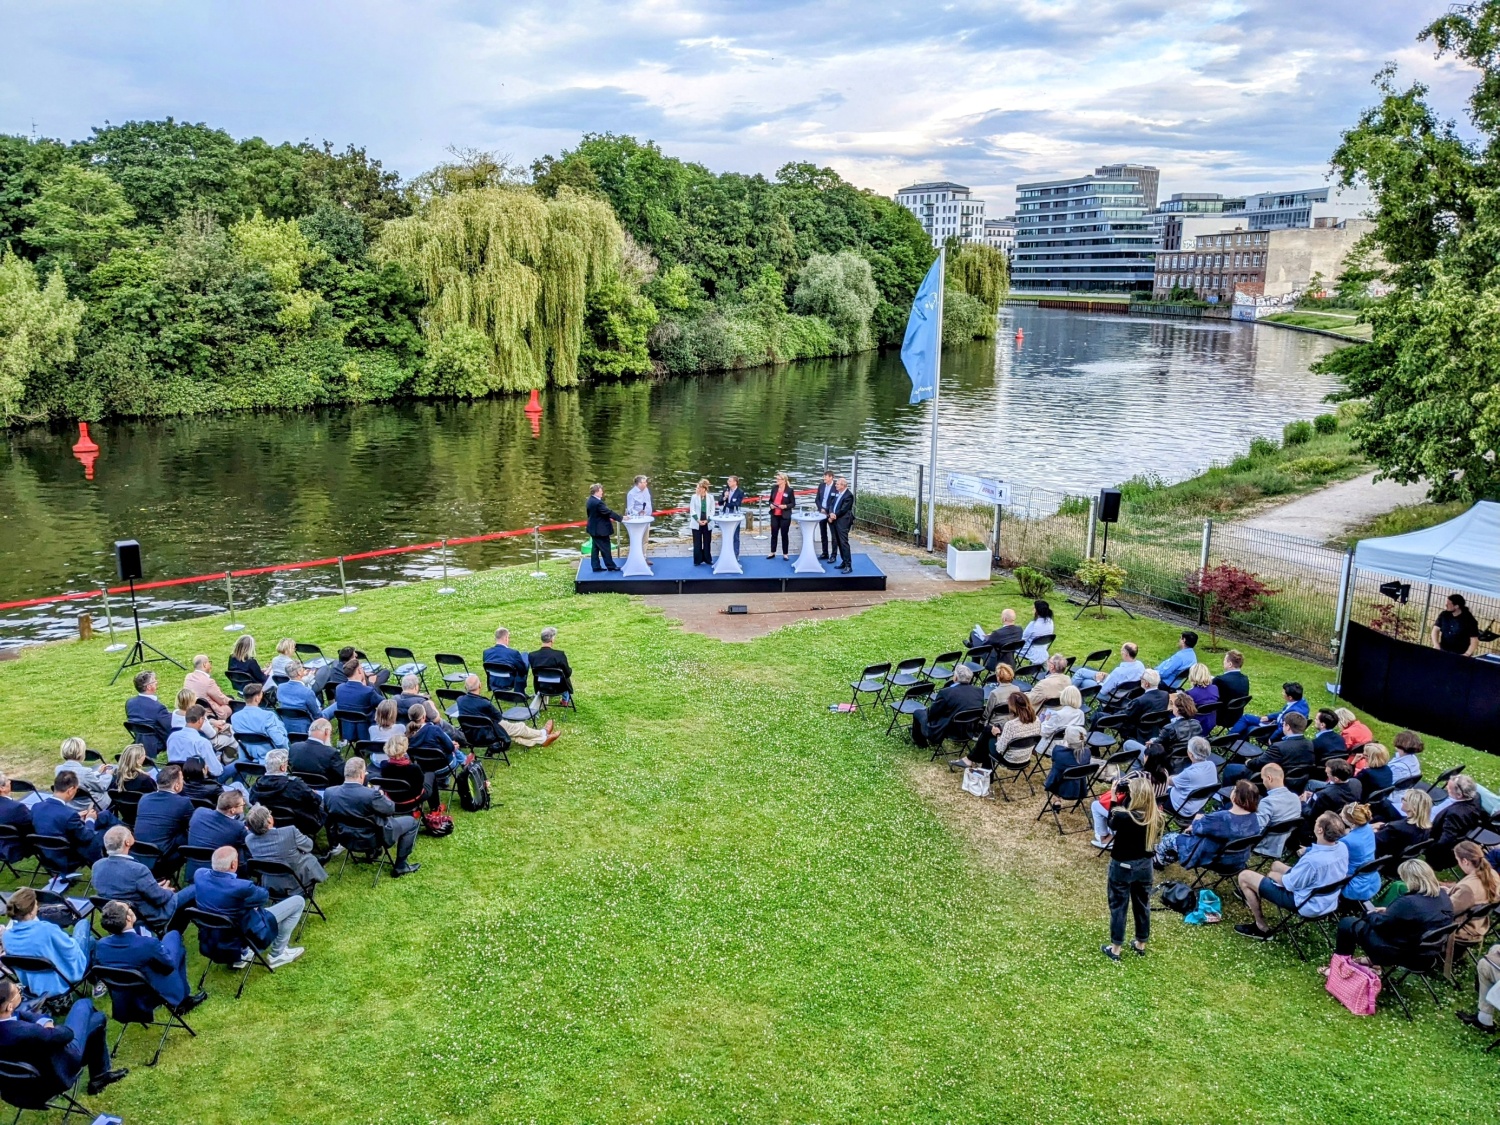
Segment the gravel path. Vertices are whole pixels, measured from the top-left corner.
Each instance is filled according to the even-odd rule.
[[[1376,483],[1372,472],[1348,481],[1337,483],[1284,504],[1273,507],[1239,523],[1242,527],[1291,535],[1322,542],[1333,539],[1347,529],[1361,524],[1398,507],[1421,503],[1427,499],[1426,484],[1406,485],[1387,480]]]

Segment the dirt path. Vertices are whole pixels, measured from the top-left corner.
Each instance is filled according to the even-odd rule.
[[[1291,535],[1320,542],[1330,541],[1349,528],[1357,526],[1398,507],[1421,503],[1428,497],[1426,484],[1404,485],[1388,480],[1375,483],[1372,472],[1356,478],[1335,484],[1286,503],[1269,508],[1248,519],[1236,522],[1242,527]]]

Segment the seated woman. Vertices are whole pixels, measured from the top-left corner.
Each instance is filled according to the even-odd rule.
[[[1194,738],[1202,737],[1201,728],[1198,722],[1196,705],[1186,692],[1176,692],[1169,697],[1168,708],[1171,718],[1156,735],[1144,743],[1135,739],[1126,739],[1121,750],[1135,750],[1139,756],[1137,760],[1140,765],[1148,769],[1159,763],[1169,767],[1174,759],[1186,755],[1189,742]]]
[[[1056,633],[1052,610],[1048,602],[1039,599],[1034,601],[1034,617],[1025,627],[1022,634],[1023,648],[1017,659],[1024,663],[1044,664],[1049,658],[1048,645],[1035,643],[1037,638],[1055,637]]]
[[[1040,724],[1033,706],[1025,692],[1014,692],[1010,699],[1010,712],[1012,716],[1000,729],[991,728],[991,734],[999,737],[994,746],[992,757],[997,756],[1016,766],[1034,757],[1035,748],[1019,747],[1012,748],[1014,743],[1040,734]]]
[[[209,739],[215,750],[220,752],[221,756],[230,755],[231,759],[238,757],[238,744],[233,731],[229,723],[216,721],[210,713],[205,718],[200,732]],[[197,692],[190,688],[184,688],[176,694],[177,709],[172,712],[171,720],[174,729],[184,727],[186,711],[197,702]]]
[[[245,632],[237,639],[228,662],[226,670],[228,674],[242,675],[250,682],[266,685],[270,679],[255,658],[256,645],[253,636]]]
[[[1014,670],[1010,665],[1002,663],[997,666],[992,676],[991,683],[985,687],[985,712],[983,718],[987,723],[993,711],[1006,705],[1009,698],[1018,689],[1014,683]]]
[[[73,985],[83,980],[91,965],[91,954],[95,941],[90,920],[84,919],[76,924],[71,935],[53,922],[38,919],[39,904],[36,893],[31,887],[21,887],[11,895],[6,905],[6,913],[12,921],[0,934],[0,941],[7,955],[45,957],[58,969],[59,973],[13,970],[26,991],[35,996],[66,995]]]
[[[1486,859],[1483,848],[1474,840],[1464,840],[1454,847],[1456,862],[1463,876],[1455,882],[1444,885],[1449,895],[1455,917],[1466,911],[1500,903],[1500,876]],[[1471,948],[1479,945],[1488,932],[1492,912],[1485,910],[1468,919],[1455,933],[1450,941],[1448,955],[1450,963],[1458,948]]]
[[[1453,911],[1449,897],[1431,867],[1425,861],[1413,859],[1400,864],[1399,877],[1408,890],[1387,908],[1372,908],[1362,917],[1344,917],[1339,921],[1334,952],[1348,956],[1363,948],[1366,962],[1380,966],[1412,963],[1416,958],[1424,937],[1431,931],[1452,921]]]
[[[377,705],[375,712],[375,723],[368,729],[367,740],[384,744],[403,730],[397,723],[398,715],[398,708],[394,699],[385,699]]]
[[[457,745],[440,723],[429,721],[425,707],[420,704],[413,704],[408,711],[407,737],[409,753],[429,752],[434,758],[440,754],[448,763],[448,772],[463,768],[467,755]]]
[[[1085,783],[1080,780],[1064,780],[1063,775],[1066,770],[1079,766],[1091,765],[1092,757],[1082,725],[1073,725],[1066,728],[1060,741],[1054,744],[1051,751],[1051,767],[1044,784],[1044,789],[1061,800],[1074,801],[1082,795]],[[1070,687],[1066,690],[1077,694],[1078,689]]]
[[[122,752],[118,767],[114,773],[113,788],[120,791],[137,792],[142,794],[156,792],[155,770],[147,765],[144,746],[133,744]]]
[[[426,773],[410,759],[406,733],[398,730],[390,735],[385,742],[386,760],[380,765],[380,777],[402,781],[413,796],[398,800],[393,796],[397,815],[408,815],[426,799],[430,808],[437,808],[436,788],[432,774]]]
[[[1366,902],[1373,898],[1380,889],[1381,879],[1379,872],[1375,870],[1354,874],[1364,865],[1376,858],[1376,842],[1370,807],[1362,803],[1348,803],[1339,812],[1349,830],[1342,839],[1349,856],[1348,867],[1351,876],[1341,893],[1343,899],[1355,902]]]
[[[1410,848],[1426,843],[1429,838],[1432,825],[1432,799],[1425,790],[1412,788],[1393,795],[1393,799],[1399,798],[1400,809],[1404,817],[1375,825],[1376,856],[1400,857]]]
[[[1170,790],[1171,780],[1163,766],[1157,766],[1154,770],[1123,773],[1117,777],[1111,789],[1092,802],[1090,808],[1093,830],[1092,846],[1104,850],[1112,847],[1113,837],[1110,827],[1112,810],[1129,799],[1129,783],[1136,779],[1144,779],[1150,786],[1155,799],[1160,803]]]
[[[1217,724],[1216,712],[1202,714],[1206,709],[1217,706],[1220,701],[1219,689],[1213,682],[1213,675],[1207,665],[1200,662],[1193,665],[1188,672],[1188,688],[1186,694],[1192,699],[1199,714],[1198,719],[1201,734],[1206,737]]]
[[[71,805],[80,812],[86,812],[92,808],[107,810],[110,804],[109,790],[114,767],[110,765],[90,766],[84,763],[87,747],[83,738],[71,737],[64,740],[61,745],[61,762],[55,766],[54,775],[67,771],[74,773],[78,780],[78,790]]]
[[[296,652],[294,639],[288,637],[280,640],[276,647],[276,655],[272,658],[269,670],[269,674],[273,680],[278,676],[283,677],[290,675],[290,665],[301,662]]]
[[[1076,728],[1081,732],[1086,725],[1087,720],[1082,708],[1082,700],[1080,690],[1070,685],[1063,688],[1056,707],[1042,710],[1039,731],[1041,738],[1037,753],[1044,754],[1050,752],[1056,743],[1060,743],[1067,731]]]
[[[1337,728],[1348,750],[1352,752],[1365,744],[1373,741],[1374,737],[1368,726],[1358,719],[1354,712],[1346,708],[1339,708],[1334,711],[1338,721]]]
[[[1394,740],[1395,755],[1390,762],[1394,784],[1400,786],[1414,783],[1420,779],[1422,771],[1419,757],[1425,747],[1422,738],[1414,732],[1408,730],[1398,733]]]
[[[1371,742],[1363,748],[1365,765],[1355,773],[1354,780],[1360,784],[1362,791],[1362,800],[1368,802],[1373,793],[1390,787],[1394,784],[1390,764],[1390,753],[1383,744]]]
[[[1248,845],[1235,846],[1236,840],[1248,840],[1261,832],[1258,814],[1260,792],[1253,782],[1241,778],[1232,789],[1230,809],[1197,815],[1185,831],[1164,836],[1158,846],[1155,861],[1158,869],[1167,867],[1174,859],[1185,869],[1195,869],[1217,863],[1225,867],[1243,868],[1248,856]]]

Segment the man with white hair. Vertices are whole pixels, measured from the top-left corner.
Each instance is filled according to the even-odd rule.
[[[199,700],[205,701],[215,717],[221,720],[230,718],[231,712],[230,702],[213,677],[210,657],[205,654],[198,654],[192,658],[192,670],[185,676],[184,687],[194,691]]]
[[[195,892],[190,886],[176,893],[167,879],[155,879],[150,869],[129,855],[135,839],[130,829],[122,824],[110,828],[104,835],[105,856],[92,866],[91,876],[94,892],[99,896],[128,903],[141,921],[154,930],[160,931],[172,922],[180,910],[194,904]],[[179,930],[185,928],[185,916],[181,923],[172,927]]]
[[[421,864],[409,862],[418,832],[418,821],[410,815],[397,816],[395,805],[385,793],[366,784],[366,766],[363,758],[353,757],[345,763],[343,784],[329,788],[324,795],[330,818],[330,832],[337,831],[342,844],[360,853],[369,842],[361,838],[363,823],[373,821],[385,845],[395,847],[395,864],[391,875],[396,878],[417,872]]]
[[[269,963],[274,970],[298,959],[304,952],[303,948],[289,946],[290,937],[300,921],[305,908],[305,899],[300,895],[291,895],[277,902],[271,902],[268,890],[238,876],[239,854],[233,846],[221,846],[212,853],[211,867],[202,867],[193,875],[198,908],[227,917],[256,948],[269,948]],[[243,968],[253,957],[252,949],[244,948],[234,968]]]
[[[919,709],[912,714],[912,738],[915,745],[923,748],[939,745],[946,736],[954,716],[965,711],[972,711],[976,720],[984,705],[982,688],[973,683],[974,675],[971,669],[961,664],[954,668],[952,682],[933,695],[927,707]]]
[[[571,666],[565,653],[554,645],[559,630],[550,626],[543,629],[540,634],[541,647],[528,655],[528,661],[534,677],[540,670],[555,671],[561,674],[563,691],[562,699],[566,703],[571,703],[572,684],[571,679]]]
[[[494,702],[483,694],[483,683],[479,675],[470,673],[465,680],[465,694],[456,702],[460,716],[488,718],[499,724],[515,744],[530,747],[550,745],[560,736],[560,732],[554,730],[554,722],[549,719],[543,728],[538,729],[521,722],[506,719]]]
[[[289,769],[298,773],[322,774],[328,785],[337,785],[343,780],[343,760],[337,749],[332,745],[332,724],[328,719],[320,717],[310,725],[307,738],[294,744],[289,748],[288,759]]]
[[[1046,661],[1047,676],[1037,681],[1028,695],[1033,705],[1037,708],[1056,704],[1065,688],[1071,686],[1071,679],[1067,672],[1068,666],[1067,657],[1055,653]]]
[[[397,709],[398,721],[404,724],[412,706],[422,705],[428,722],[441,722],[442,714],[428,696],[421,691],[422,681],[417,673],[408,673],[401,678],[401,692],[395,699]]]

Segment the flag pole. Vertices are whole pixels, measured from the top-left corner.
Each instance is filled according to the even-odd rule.
[[[931,435],[928,477],[929,481],[926,539],[926,545],[929,552],[934,551],[934,529],[937,482],[938,416],[940,396],[940,377],[942,346],[943,309],[946,261],[946,245],[940,248],[937,299],[937,325],[934,360]]]

